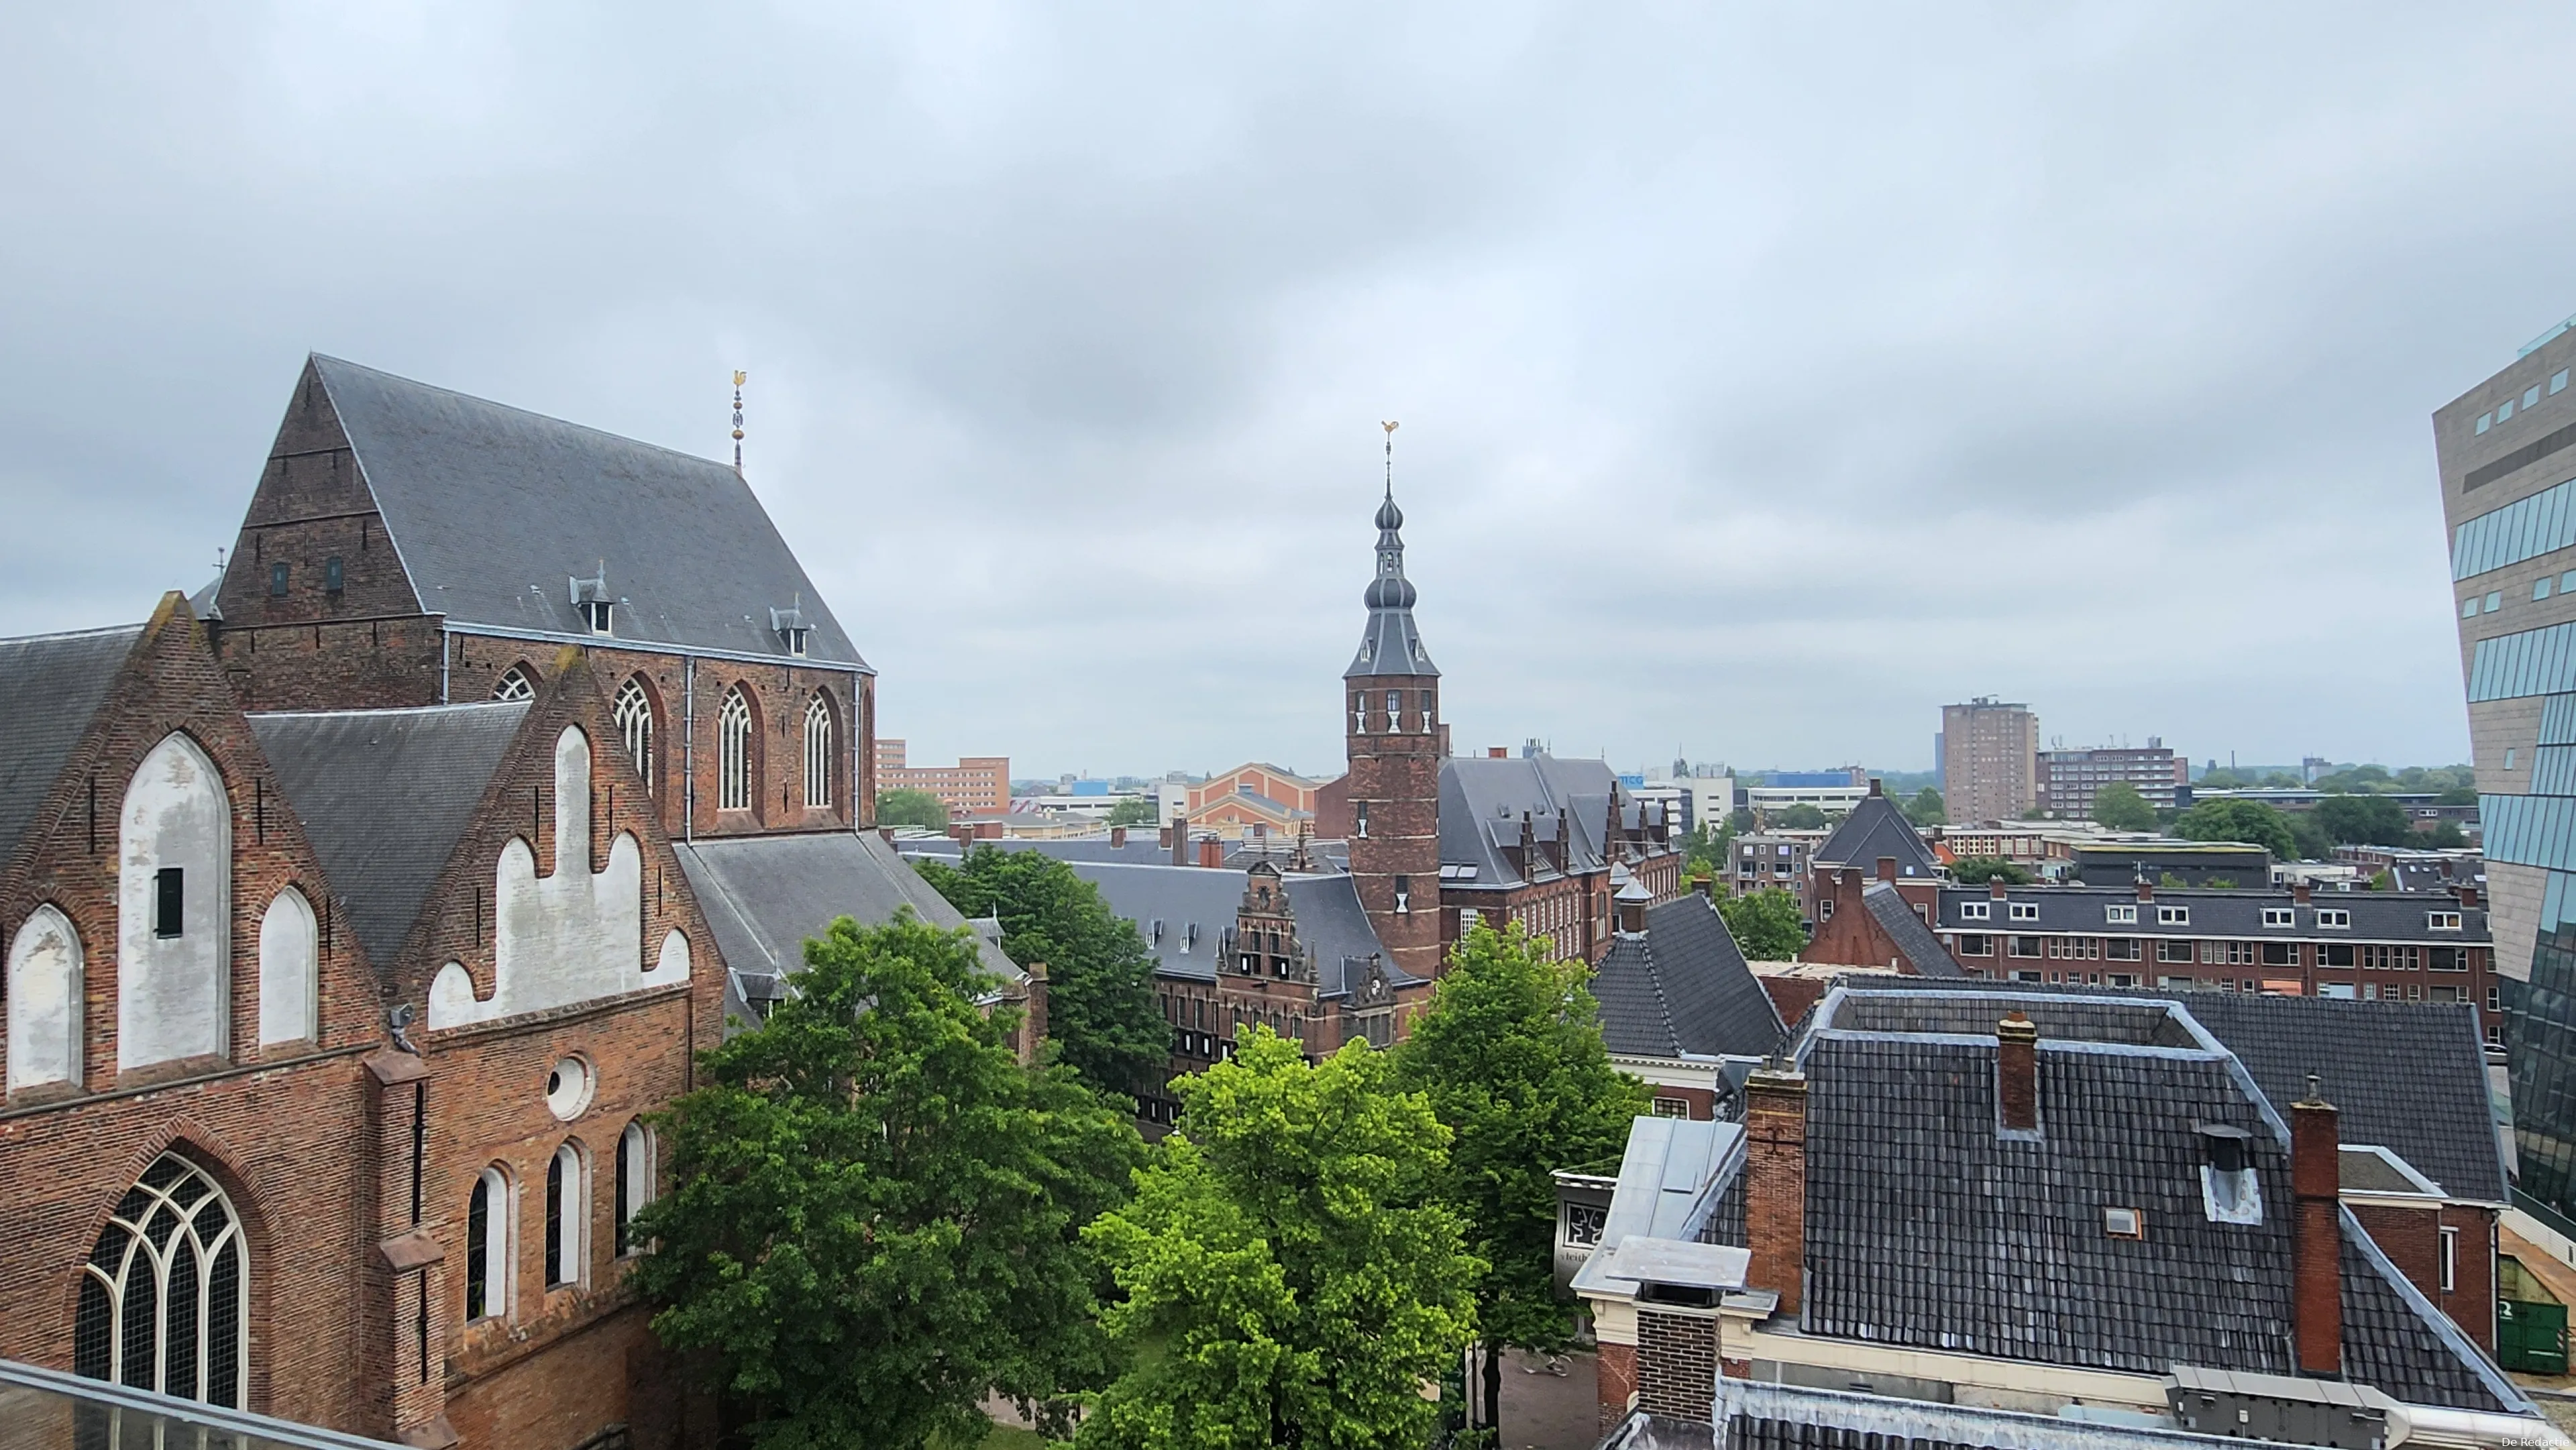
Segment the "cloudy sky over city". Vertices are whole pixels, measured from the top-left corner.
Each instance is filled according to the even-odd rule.
[[[2199,759],[2453,761],[2468,751],[2428,416],[2576,308],[2576,136],[2563,103],[2576,23],[2565,9],[1764,7],[346,6],[16,7],[0,44],[0,634],[133,620],[165,589],[201,586],[230,542],[305,353],[315,350],[711,457],[727,450],[729,370],[750,370],[748,475],[879,676],[879,726],[922,758],[1007,752],[1021,772],[1159,773],[1264,758],[1329,775],[1340,758],[1335,684],[1357,641],[1387,418],[1426,638],[1461,749],[1541,738],[1566,755],[1927,769],[1940,703],[1985,693],[2028,702],[2067,745],[2161,738]]]

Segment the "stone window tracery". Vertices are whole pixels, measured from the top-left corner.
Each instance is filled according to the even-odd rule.
[[[832,804],[832,771],[835,735],[830,701],[825,692],[818,690],[810,699],[803,722],[804,768],[804,803],[809,808],[829,808]]]
[[[163,1154],[119,1202],[83,1270],[75,1328],[74,1370],[88,1377],[227,1407],[243,1408],[249,1376],[243,1341],[250,1281],[240,1220],[224,1192],[201,1168],[176,1154]]]
[[[630,677],[619,689],[613,701],[612,716],[648,795],[655,789],[652,748],[654,722],[651,701],[639,677]]]
[[[752,730],[750,705],[742,687],[738,685],[728,691],[722,704],[719,721],[719,808],[730,810],[748,809],[751,804],[751,775],[749,757]]]

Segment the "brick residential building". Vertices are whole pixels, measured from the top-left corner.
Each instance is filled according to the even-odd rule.
[[[2038,808],[2062,819],[2091,819],[2097,792],[2116,781],[2132,785],[2151,808],[2175,809],[2180,791],[2188,785],[2188,759],[2161,745],[2159,738],[2150,737],[2147,747],[2104,747],[2040,751],[2035,766]]]
[[[954,767],[910,766],[906,759],[906,744],[902,739],[879,738],[875,749],[876,791],[919,790],[937,797],[948,809],[952,819],[1007,812],[1011,806],[1009,757],[961,757]]]

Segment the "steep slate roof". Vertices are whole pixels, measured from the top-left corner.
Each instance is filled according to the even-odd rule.
[[[1615,798],[1624,828],[1638,828],[1661,818],[1659,809],[1626,797],[1605,761],[1540,756],[1507,758],[1467,757],[1441,761],[1439,821],[1443,888],[1506,890],[1523,882],[1505,851],[1519,843],[1521,817],[1528,812],[1536,842],[1554,842],[1561,830],[1569,833],[1566,861],[1575,875],[1605,868],[1607,861],[1602,834]],[[1533,850],[1533,880],[1560,880],[1558,871]]]
[[[1877,781],[1872,782],[1872,793],[1863,799],[1825,841],[1810,854],[1817,866],[1848,865],[1872,874],[1880,857],[1894,858],[1900,876],[1927,877],[1936,875],[1937,859],[1895,803],[1880,793]]]
[[[1804,1388],[1720,1376],[1711,1425],[1649,1415],[1634,1436],[1618,1443],[1628,1450],[1780,1450],[1977,1450],[2008,1446],[2016,1450],[2242,1450],[2247,1442],[2163,1428],[2071,1419],[1965,1405],[1937,1404],[1870,1393]]]
[[[528,701],[381,710],[252,714],[247,718],[290,806],[299,818],[352,928],[379,969],[390,967],[528,712]]]
[[[2265,1097],[2277,1108],[2306,1096],[2308,1074],[2318,1074],[2322,1094],[2339,1107],[2343,1143],[2388,1147],[2456,1199],[2501,1204],[2508,1201],[2506,1169],[2488,1091],[2485,1052],[2474,1004],[2400,1003],[2149,988],[2050,987],[2052,1013],[2074,1010],[2066,1004],[2104,999],[2175,1002],[2242,1062]],[[2007,984],[1966,979],[1944,982],[1844,976],[1846,1011],[1881,992],[1908,993],[1933,985],[1977,991],[2009,990]],[[1944,1030],[1991,1034],[1994,1011],[1978,1006],[1962,1010]],[[2043,1039],[2090,1030],[2054,1025],[2031,1008]],[[1910,1020],[1925,1020],[1926,1006],[1918,996],[1904,1010]]]
[[[98,711],[114,678],[142,634],[142,624],[97,630],[0,640],[0,719],[9,722],[0,732],[0,869],[16,854],[44,800]]]
[[[1863,889],[1863,905],[1916,971],[1925,977],[1960,977],[1966,974],[1892,883],[1871,880]]]
[[[2292,1211],[2286,1126],[2223,1047],[2142,1052],[2128,1045],[2041,1036],[2038,1053],[2040,1134],[2026,1141],[1996,1131],[1993,1039],[1841,1027],[1832,999],[1807,1043],[1807,1287],[1800,1324],[1807,1333],[2134,1373],[2163,1374],[2177,1363],[2290,1375]],[[2407,1284],[2346,1209],[2342,1215],[2344,1351],[2348,1375],[2406,1402],[2486,1410],[2528,1407],[2445,1317]],[[2258,1224],[2211,1223],[2199,1179],[2203,1122],[2247,1129],[2264,1217]],[[2104,1208],[2136,1207],[2147,1224],[2142,1239],[2114,1239],[2104,1232]]]
[[[568,581],[593,576],[604,560],[616,639],[790,659],[767,611],[798,608],[810,629],[806,662],[868,668],[743,478],[723,464],[387,374],[317,354],[309,363],[324,386],[424,611],[461,623],[586,636]]]
[[[1345,674],[1345,679],[1362,679],[1379,676],[1435,677],[1440,673],[1427,654],[1411,611],[1418,593],[1402,573],[1403,546],[1399,532],[1404,516],[1392,498],[1390,481],[1388,493],[1375,519],[1380,533],[1375,555],[1377,567],[1363,598],[1370,610],[1359,649]]]
[[[1348,994],[1369,957],[1378,956],[1380,969],[1392,985],[1403,986],[1417,980],[1385,956],[1384,948],[1357,897],[1355,881],[1347,875],[1291,875],[1283,877],[1301,944],[1312,949],[1316,962],[1318,995],[1327,998]]]
[[[1786,1031],[1770,998],[1751,971],[1712,902],[1694,892],[1647,909],[1645,933],[1618,932],[1595,972],[1590,988],[1599,1003],[1604,1043],[1614,1055],[1675,1059],[1683,1055],[1763,1057],[1779,1048]]]
[[[2318,892],[2310,905],[2296,906],[2289,890],[2157,889],[2151,903],[2140,903],[2133,887],[2048,886],[2007,888],[2009,901],[2038,905],[2039,921],[2010,922],[1998,911],[1991,920],[1968,921],[1960,914],[1962,904],[1991,900],[1990,888],[1943,887],[1938,918],[1942,929],[1981,932],[2091,933],[2096,935],[2304,939],[2318,935],[2357,941],[2484,945],[2490,940],[2487,913],[2482,907],[2464,907],[2449,893]],[[2189,918],[2182,924],[2158,925],[2155,905],[2187,905]],[[2315,914],[2320,909],[2349,911],[2350,928],[2318,928]],[[2104,908],[2120,904],[2137,905],[2138,922],[2108,924]],[[2261,921],[2265,908],[2292,908],[2293,927],[2265,927]],[[2428,912],[2458,912],[2462,927],[2436,930],[2428,927]]]
[[[673,845],[729,970],[742,979],[747,1001],[776,997],[778,979],[804,967],[803,945],[846,914],[864,925],[882,925],[907,906],[929,926],[949,931],[970,923],[875,833],[831,832],[715,838]],[[976,946],[985,970],[1006,980],[1018,980],[1026,974],[980,931]]]

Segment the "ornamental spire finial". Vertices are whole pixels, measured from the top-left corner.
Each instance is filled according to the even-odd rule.
[[[733,372],[734,392],[732,402],[732,437],[734,445],[734,466],[739,477],[743,471],[743,454],[742,443],[745,436],[742,388],[747,379],[747,372],[738,369]]]

